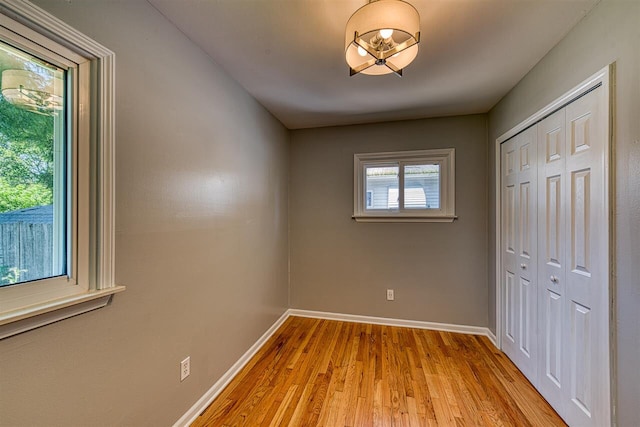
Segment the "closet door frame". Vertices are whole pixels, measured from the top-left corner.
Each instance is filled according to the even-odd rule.
[[[615,315],[615,273],[614,269],[615,249],[614,234],[615,224],[614,209],[615,205],[613,184],[615,175],[614,164],[614,116],[615,112],[613,99],[615,83],[615,62],[599,71],[558,98],[554,101],[496,139],[494,148],[495,156],[495,216],[494,220],[496,225],[495,248],[495,307],[496,331],[495,342],[498,348],[502,348],[502,337],[504,325],[502,323],[502,250],[501,209],[502,205],[501,194],[501,144],[529,127],[533,126],[586,93],[598,87],[605,91],[604,99],[607,104],[603,106],[604,111],[608,111],[607,138],[605,142],[604,159],[605,178],[604,189],[607,206],[606,213],[606,221],[608,225],[608,238],[606,252],[609,258],[608,269],[608,316],[609,368],[606,374],[609,385],[609,417],[614,417],[615,387]]]

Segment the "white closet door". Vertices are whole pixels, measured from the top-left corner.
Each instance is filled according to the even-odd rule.
[[[505,311],[505,352],[534,385],[537,380],[537,302],[536,268],[537,264],[537,235],[536,228],[537,220],[536,201],[537,179],[537,139],[536,128],[532,127],[503,145],[504,168],[503,181],[503,226],[504,234],[503,249],[503,270]]]
[[[602,89],[596,89],[566,107],[566,178],[564,184],[567,202],[564,238],[566,245],[566,277],[563,326],[568,348],[563,359],[567,385],[565,389],[566,420],[570,425],[591,426],[609,425],[609,386],[606,373],[609,365],[608,280],[608,217],[606,195],[607,123],[608,111],[600,111],[606,104]]]
[[[562,415],[561,405],[565,379],[563,370],[565,343],[563,335],[565,288],[565,246],[566,248],[564,214],[566,210],[564,181],[565,177],[565,109],[550,116],[538,124],[538,189],[538,254],[539,305],[538,309],[539,319],[539,357],[538,361],[539,371],[538,389],[548,402]]]
[[[537,386],[540,392],[569,425],[598,427],[610,424],[608,371],[609,367],[608,314],[608,222],[606,193],[607,123],[608,112],[599,110],[605,105],[602,89],[595,89],[538,124],[538,189],[538,228],[539,330],[539,378]]]
[[[516,265],[517,275],[517,322],[518,326],[517,337],[517,365],[533,384],[537,383],[537,274],[537,166],[537,127],[535,126],[518,135],[517,144],[518,172],[516,181],[517,217],[516,227],[518,235],[516,239],[517,244],[516,248],[517,252]]]
[[[503,305],[502,314],[503,329],[502,344],[503,351],[515,362],[517,361],[517,338],[518,334],[517,289],[516,267],[517,259],[517,232],[516,228],[517,208],[517,200],[516,196],[517,186],[517,169],[516,162],[517,150],[516,136],[501,145],[502,169],[501,185],[502,197],[501,222],[502,236],[502,283],[501,288]]]

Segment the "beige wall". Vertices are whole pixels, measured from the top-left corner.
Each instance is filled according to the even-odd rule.
[[[167,426],[184,414],[287,308],[287,245],[288,131],[146,1],[76,1],[38,0],[38,4],[117,53],[117,157],[116,280],[129,288],[106,308],[0,341],[0,425],[82,426],[93,425]],[[192,374],[183,384],[179,380],[179,361],[190,354]]]
[[[495,327],[493,252],[494,214],[493,143],[498,136],[606,64],[617,60],[616,186],[617,320],[619,426],[639,426],[640,371],[636,368],[640,353],[640,174],[640,1],[604,0],[486,116],[482,115],[294,131],[290,134],[249,95],[145,1],[37,0],[37,3],[117,53],[117,171],[116,280],[128,287],[109,307],[33,331],[0,341],[0,425],[169,425],[182,415],[286,309],[288,294],[293,308]],[[356,223],[351,219],[353,153],[435,148],[456,147],[458,221],[451,224]],[[192,359],[192,377],[179,383],[178,362],[188,354]],[[395,288],[396,302],[385,301],[385,288]],[[287,253],[290,257],[290,292],[287,288]]]
[[[640,426],[640,371],[637,364],[640,356],[640,254],[640,0],[603,0],[490,112],[489,123],[490,158],[492,162],[489,170],[494,171],[494,144],[496,138],[609,63],[616,62],[617,70],[615,141],[615,210],[616,289],[617,299],[615,307],[617,331],[614,342],[617,347],[618,382],[616,388],[618,403],[618,426]],[[489,312],[491,327],[495,329],[495,260],[492,251],[490,278]],[[495,174],[491,173],[491,219],[495,214]],[[494,244],[495,221],[491,220],[491,248]]]
[[[479,326],[487,326],[487,160],[486,115],[469,116],[292,131],[290,161],[290,303],[293,308]],[[353,210],[353,153],[438,148],[456,147],[456,212],[460,219],[452,223],[356,223],[351,217]],[[395,302],[386,302],[386,288],[395,288]]]

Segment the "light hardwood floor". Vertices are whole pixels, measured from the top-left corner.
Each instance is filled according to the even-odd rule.
[[[216,399],[198,418],[192,426],[315,426],[339,427],[398,426],[564,426],[563,422],[506,356],[497,350],[486,337],[425,330],[294,317],[290,317]]]

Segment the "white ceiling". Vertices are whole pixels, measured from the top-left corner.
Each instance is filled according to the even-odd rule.
[[[405,69],[402,79],[394,75],[375,76],[359,75],[350,77],[343,53],[345,25],[352,13],[368,1],[358,0],[148,0],[163,14],[205,51],[289,129],[487,112],[600,0],[409,0],[421,15],[421,42],[417,59]]]

